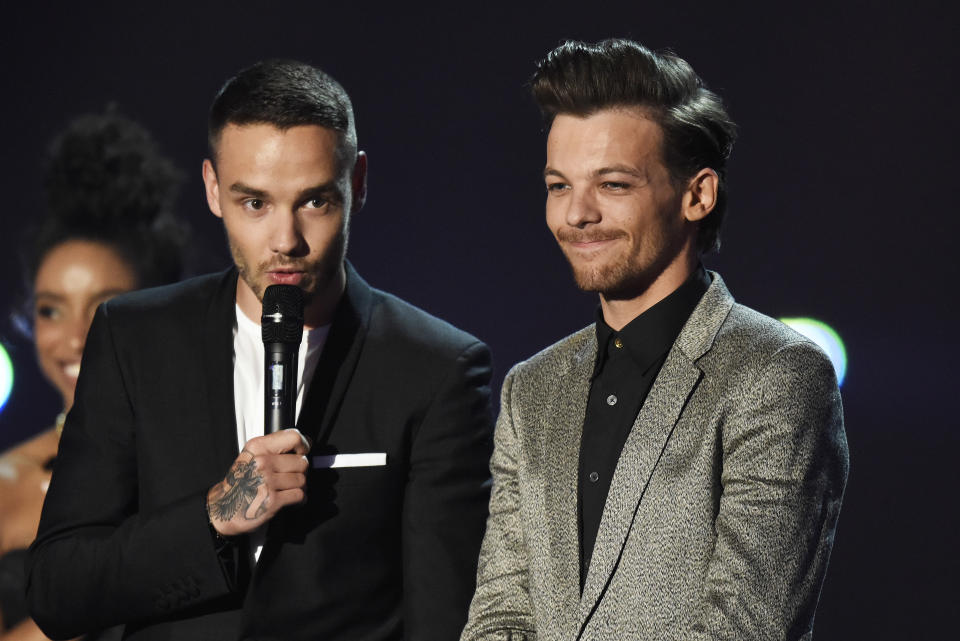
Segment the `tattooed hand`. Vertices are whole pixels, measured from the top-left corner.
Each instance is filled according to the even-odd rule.
[[[284,506],[305,501],[306,472],[309,466],[306,455],[309,450],[309,442],[297,429],[289,429],[249,440],[223,480],[209,490],[207,497],[207,507],[211,522],[222,536],[234,536],[252,531],[270,519]]]

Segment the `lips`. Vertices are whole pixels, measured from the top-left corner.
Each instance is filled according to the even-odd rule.
[[[282,271],[278,270],[268,272],[267,275],[270,281],[274,284],[299,285],[305,274],[303,271]]]
[[[572,244],[585,244],[598,243],[617,239],[623,235],[592,235],[563,233],[559,233],[558,236],[561,241]]]
[[[608,237],[597,238],[599,237],[590,238],[588,237],[582,238],[578,238],[562,239],[563,245],[569,249],[589,256],[595,252],[599,252],[621,238],[616,236],[612,237]]]

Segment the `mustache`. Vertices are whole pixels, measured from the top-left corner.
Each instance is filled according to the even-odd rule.
[[[302,260],[285,260],[281,259],[266,262],[259,265],[259,271],[262,273],[279,270],[292,271],[309,271],[307,262]]]
[[[626,237],[625,233],[618,231],[586,231],[563,228],[557,231],[557,237],[561,242],[574,243],[582,243],[603,241]]]

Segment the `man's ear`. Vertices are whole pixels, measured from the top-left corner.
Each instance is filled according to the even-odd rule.
[[[702,168],[688,183],[687,189],[682,198],[682,211],[685,219],[691,222],[696,222],[702,220],[712,211],[716,204],[719,185],[719,178],[717,172],[710,168]]]
[[[367,156],[364,151],[359,151],[353,171],[351,180],[352,196],[352,201],[351,214],[359,211],[363,206],[365,202],[367,190]]]
[[[202,175],[204,183],[207,202],[208,206],[213,214],[222,219],[222,213],[219,198],[219,185],[217,175],[211,159],[204,159],[202,167]]]

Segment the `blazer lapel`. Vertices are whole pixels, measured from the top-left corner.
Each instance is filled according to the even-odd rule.
[[[323,444],[328,437],[357,363],[369,324],[372,309],[373,291],[347,261],[346,266],[347,278],[346,289],[336,312],[313,378],[296,425],[300,431],[311,438],[315,444]]]
[[[215,473],[222,476],[231,466],[238,454],[236,416],[234,399],[233,352],[233,328],[236,322],[235,302],[237,278],[237,270],[230,268],[224,272],[205,312],[202,323],[202,349],[208,413],[207,424],[211,427],[208,431],[212,440]]]
[[[557,401],[547,412],[542,443],[543,477],[545,481],[545,517],[549,536],[550,558],[557,615],[563,630],[572,631],[575,626],[580,582],[579,531],[577,512],[577,493],[579,449],[596,350],[596,338],[592,326],[584,331],[585,337],[575,348],[566,369],[557,373],[559,392],[553,396]]]
[[[654,383],[637,417],[616,467],[602,515],[595,546],[579,607],[579,637],[611,579],[621,558],[626,541],[652,473],[687,402],[702,377],[702,372],[695,363],[711,346],[718,330],[732,307],[733,301],[719,276],[711,271],[712,283],[685,324]]]

